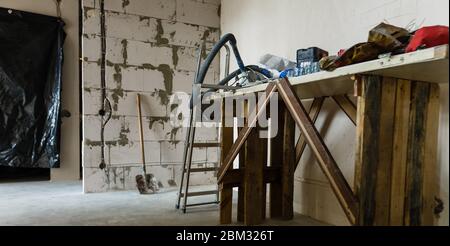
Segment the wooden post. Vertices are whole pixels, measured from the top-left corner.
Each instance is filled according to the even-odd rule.
[[[422,185],[423,181],[423,169],[425,153],[426,129],[426,122],[428,106],[430,87],[428,83],[416,82],[412,84],[411,112],[410,115],[407,160],[406,202],[405,203],[406,208],[405,219],[405,224],[408,225],[417,226],[421,225],[421,219],[423,195]]]
[[[251,130],[247,139],[245,160],[244,189],[244,221],[245,225],[257,225],[262,223],[263,219],[263,206],[265,206],[265,189],[262,187],[265,186],[264,179],[265,153],[264,139],[260,138],[257,124],[255,125],[253,130]],[[252,122],[252,119],[248,120]]]
[[[357,164],[361,169],[359,197],[360,199],[360,204],[359,225],[389,225],[390,209],[390,200],[392,168],[392,160],[394,141],[395,102],[397,83],[395,79],[378,77],[379,76],[368,76],[363,78],[363,90],[360,100],[362,101],[364,112],[360,112],[358,116],[363,118],[358,119],[359,124],[358,137],[361,150],[356,160],[362,164]]]
[[[434,84],[430,84],[430,90],[426,121],[426,136],[424,153],[423,176],[423,180],[422,189],[423,193],[422,214],[422,225],[435,225],[437,217],[434,211],[436,204],[436,198],[438,198],[438,182],[437,154],[438,137],[440,104],[440,89],[438,85]]]
[[[375,195],[375,200],[377,201],[375,217],[375,225],[385,226],[389,225],[390,207],[390,199],[392,168],[393,142],[395,115],[395,105],[397,81],[391,78],[384,78],[381,87],[380,121],[379,125],[380,129],[379,136],[379,160],[377,169],[377,173]]]
[[[296,164],[295,162],[296,158],[295,149],[295,122],[289,111],[285,109],[284,114],[284,119],[283,146],[283,154],[281,172],[281,176],[282,206],[282,218],[286,220],[291,220],[294,216],[293,204],[294,194],[294,176]]]
[[[240,132],[237,138],[236,143],[232,145],[219,170],[218,175],[218,182],[220,183],[223,179],[227,172],[227,171],[232,165],[235,159],[236,158],[248,137],[253,130],[257,123],[257,119],[260,113],[256,110],[253,115],[257,115],[253,119],[249,119],[248,126],[244,127]],[[260,103],[261,109],[266,107],[277,88],[276,83],[269,83],[266,89],[266,94],[267,96],[265,100]]]
[[[403,214],[404,216],[404,207],[406,179],[406,171],[408,140],[408,133],[410,109],[411,87],[411,82],[406,80],[398,80],[397,84],[395,112],[394,140],[392,161],[393,165],[392,169],[391,195],[390,218],[390,225],[395,226],[400,226],[404,225]]]
[[[278,106],[278,119],[272,119],[272,122],[276,122],[278,128],[277,135],[271,138],[271,145],[270,152],[271,150],[270,158],[271,156],[270,165],[273,167],[282,167],[283,159],[283,140],[284,134],[285,110],[285,106],[283,101],[279,99]],[[270,184],[270,218],[281,218],[282,214],[282,186],[281,182],[275,182]]]
[[[264,180],[264,170],[266,170],[268,166],[268,140],[267,136],[269,135],[268,131],[268,127],[264,127],[259,124],[257,126],[257,131],[259,135],[259,140],[260,150],[259,154],[261,155],[261,164],[257,164],[262,167],[261,170],[262,176],[261,180],[262,184],[261,199],[262,204],[261,209],[261,219],[264,220],[266,219],[267,196],[267,185]],[[265,120],[266,118],[268,123],[269,116],[270,112],[269,108],[270,103],[265,107],[258,110],[262,111],[261,116],[265,116]],[[267,134],[263,134],[264,130]],[[260,98],[258,98],[258,101],[260,101]]]
[[[422,82],[412,82],[411,87],[411,105],[409,117],[408,148],[406,154],[406,185],[405,203],[404,224],[412,226],[430,226],[435,224],[436,216],[434,213],[435,203],[435,199],[438,198],[437,189],[437,145],[439,122],[439,89],[438,85]]]
[[[244,215],[245,209],[244,205],[245,193],[245,187],[243,183],[242,181],[238,189],[238,200],[237,217],[237,221],[240,222],[244,222]],[[243,147],[239,153],[239,169],[244,169],[245,167],[246,151],[246,142]],[[247,119],[249,114],[248,107],[247,108],[248,104],[246,101],[243,101],[243,111],[241,117],[243,117],[244,122],[244,126],[248,126],[248,119]],[[243,129],[243,127],[239,127],[241,128],[238,128],[239,132]]]
[[[222,116],[221,137],[220,135],[221,143],[221,164],[222,166],[227,155],[233,144],[233,127],[226,127],[226,117],[232,115],[233,109],[227,109],[225,106],[225,98],[222,103],[222,113],[221,118]],[[232,224],[232,200],[233,187],[224,185],[219,183],[220,195],[220,224]]]

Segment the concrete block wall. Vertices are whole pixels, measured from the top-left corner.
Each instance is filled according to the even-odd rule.
[[[177,186],[180,178],[183,152],[186,129],[173,126],[170,121],[170,116],[177,108],[169,103],[170,95],[179,91],[190,93],[195,73],[197,56],[197,47],[205,43],[207,52],[220,37],[219,0],[105,0],[106,20],[106,39],[107,43],[106,56],[106,82],[107,96],[112,102],[112,118],[105,130],[106,147],[105,151],[106,169],[100,169],[101,147],[100,137],[101,119],[99,112],[101,105],[101,68],[100,5],[98,0],[83,0],[82,70],[83,86],[83,147],[82,151],[84,192],[104,192],[114,190],[135,190],[135,176],[142,173],[136,98],[137,93],[142,94],[142,108],[147,172],[155,175],[163,187]],[[217,148],[198,149],[194,153],[194,166],[217,166]],[[199,173],[192,176],[191,185],[215,183],[214,173]],[[198,141],[217,141],[217,129],[206,129],[198,134]],[[213,64],[207,76],[207,83],[214,83],[219,80],[219,58]]]

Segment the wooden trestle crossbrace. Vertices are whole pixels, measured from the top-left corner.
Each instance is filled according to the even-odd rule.
[[[266,184],[271,183],[270,204],[270,211],[271,217],[280,217],[284,219],[293,219],[293,193],[294,173],[298,162],[307,144],[310,146],[348,218],[351,223],[355,223],[358,212],[358,202],[356,198],[314,125],[325,98],[315,99],[309,113],[305,109],[293,90],[288,80],[284,79],[276,83],[270,83],[266,90],[266,98],[263,102],[259,102],[259,109],[265,109],[274,93],[278,91],[281,98],[279,109],[279,133],[275,138],[271,139],[272,145],[282,147],[282,152],[279,148],[271,153],[270,167],[265,167],[266,149],[267,139],[259,139],[258,134],[257,120],[259,115],[267,111],[254,109],[256,117],[249,119],[248,123],[241,129],[235,143],[232,142],[232,128],[224,126],[222,130],[223,135],[222,146],[222,165],[218,173],[218,181],[221,192],[221,224],[231,223],[232,195],[232,188],[237,186],[244,190],[243,194],[239,193],[238,206],[238,220],[248,225],[259,224],[265,218]],[[339,105],[354,118],[356,110],[352,109],[350,100],[344,96],[335,98]],[[236,170],[230,169],[235,159],[239,153],[243,153],[245,157],[240,159],[245,161],[241,168]],[[295,143],[295,125],[299,126],[302,134],[296,145]]]
[[[363,75],[355,77],[355,92],[358,99],[357,108],[347,95],[331,97],[356,127],[357,141],[353,190],[347,182],[337,164],[314,125],[324,103],[325,97],[315,98],[309,111],[306,110],[287,79],[270,83],[266,88],[266,98],[258,103],[259,107],[251,110],[246,104],[245,115],[253,115],[253,118],[247,118],[244,127],[240,128],[237,140],[233,141],[233,127],[226,125],[225,113],[222,113],[221,144],[221,166],[218,172],[218,181],[220,192],[220,224],[232,224],[232,206],[233,188],[238,186],[237,220],[247,225],[261,224],[266,217],[266,201],[269,200],[270,218],[293,219],[294,173],[307,144],[330,184],[330,186],[351,225],[433,225],[436,218],[436,201],[438,196],[436,186],[436,149],[439,112],[439,87],[434,84],[379,76]],[[278,127],[278,135],[270,139],[259,138],[260,127],[257,123],[258,116],[266,113],[271,98],[277,91],[279,96]],[[300,137],[295,144],[295,125],[300,129]],[[239,154],[239,169],[232,169],[234,161]],[[266,184],[270,184],[269,198],[266,197]]]

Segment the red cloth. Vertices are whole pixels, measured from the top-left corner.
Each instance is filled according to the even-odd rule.
[[[415,51],[424,46],[424,47],[429,48],[441,45],[448,44],[449,42],[449,28],[446,26],[430,26],[428,27],[424,27],[418,30],[417,30],[406,49],[406,53]]]

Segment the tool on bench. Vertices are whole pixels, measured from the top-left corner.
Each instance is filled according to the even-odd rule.
[[[201,104],[202,94],[202,89],[208,89],[207,92],[220,90],[233,91],[243,87],[253,85],[258,79],[271,78],[271,72],[256,66],[245,66],[241,58],[236,44],[236,40],[233,34],[227,34],[215,45],[203,64],[201,58],[203,49],[199,48],[197,68],[190,104],[190,116],[183,156],[183,166],[176,206],[177,209],[181,209],[185,214],[187,208],[196,206],[218,204],[219,202],[219,191],[217,186],[214,190],[195,192],[189,192],[190,174],[196,172],[217,172],[219,167],[203,168],[192,168],[192,157],[194,148],[216,148],[220,147],[220,143],[200,143],[195,141],[196,125],[196,121],[195,117],[202,109]],[[226,78],[221,81],[216,85],[204,84],[205,77],[212,62],[219,52],[222,47],[226,47]],[[217,195],[214,201],[191,204],[188,204],[188,197],[204,196],[207,195]],[[228,74],[229,69],[230,49],[226,44],[229,42],[233,50],[239,69],[231,74]],[[181,203],[183,197],[183,205]],[[229,84],[234,79],[236,80]]]
[[[297,50],[297,67],[293,69],[288,69],[284,71],[280,74],[280,78],[292,77],[296,77],[311,74],[321,71],[319,62],[322,58],[328,56],[328,52],[321,49],[317,47],[312,47],[310,48]]]

